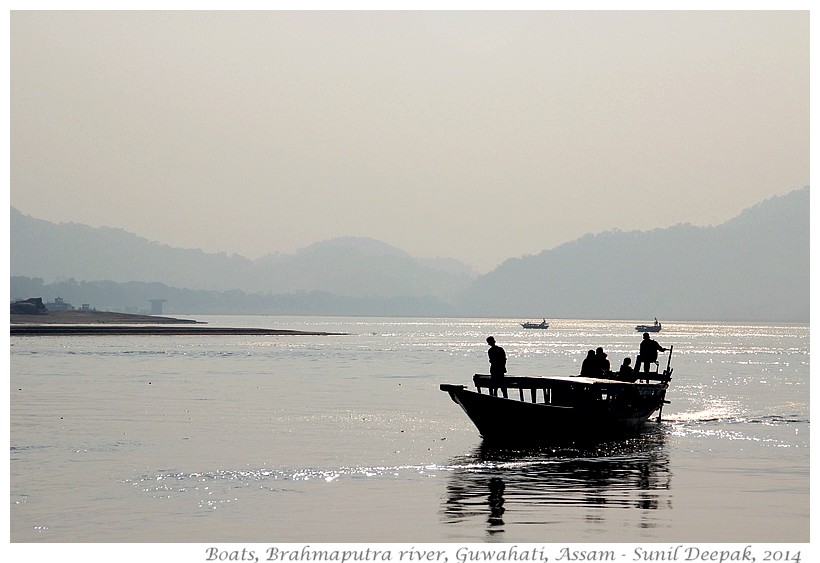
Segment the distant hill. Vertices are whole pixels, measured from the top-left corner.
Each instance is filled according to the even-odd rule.
[[[746,210],[734,219],[715,227],[676,226],[645,232],[608,232],[587,236],[536,255],[507,260],[494,271],[476,280],[473,285],[456,299],[457,308],[484,316],[516,316],[526,318],[581,318],[667,320],[760,320],[809,322],[809,238],[810,230],[809,187],[781,196],[772,198]]]
[[[63,279],[156,282],[180,288],[223,291],[234,290],[262,293],[323,292],[352,297],[391,297],[404,296],[448,299],[468,287],[477,274],[465,265],[452,260],[426,260],[413,258],[401,250],[372,239],[360,238],[341,238],[314,244],[293,254],[272,254],[255,261],[236,255],[206,253],[200,250],[180,249],[157,243],[119,229],[103,227],[95,228],[74,223],[56,224],[26,216],[11,207],[11,272],[13,276],[23,276],[51,281]]]
[[[321,291],[345,296],[364,297],[431,296],[448,300],[468,287],[477,274],[465,265],[454,261],[417,259],[396,248],[373,239],[357,237],[342,237],[313,244],[293,254],[273,254],[259,259],[256,263],[258,269],[257,276],[263,283],[247,284],[241,288],[256,291],[290,292],[297,291]]]
[[[48,281],[71,278],[79,280],[109,280],[118,282],[137,281],[155,281],[197,289],[235,289],[235,281],[248,277],[254,268],[253,262],[238,255],[208,254],[201,251],[175,248],[151,241],[120,229],[104,227],[96,228],[74,223],[56,224],[24,215],[12,207],[10,219],[10,266],[12,275],[38,277]]]
[[[251,313],[444,316],[448,315],[535,318],[572,318],[662,320],[809,321],[809,187],[756,204],[728,222],[711,228],[682,225],[648,231],[594,233],[536,255],[510,259],[480,278],[466,265],[449,259],[429,260],[414,258],[401,250],[373,239],[348,237],[319,242],[292,254],[272,254],[255,261],[239,256],[173,248],[114,228],[93,228],[72,223],[56,224],[29,217],[11,208],[11,266],[13,299],[60,297],[105,308],[144,307],[147,299],[168,299],[169,313]]]

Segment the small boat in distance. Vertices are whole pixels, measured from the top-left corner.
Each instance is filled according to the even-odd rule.
[[[657,332],[661,331],[662,325],[658,321],[656,317],[653,325],[637,325],[635,328],[636,331],[645,332]]]
[[[545,329],[549,328],[549,324],[544,318],[541,322],[530,322],[520,323],[524,329]]]
[[[519,399],[499,396],[497,384],[489,375],[477,374],[473,376],[475,392],[462,385],[440,384],[440,390],[447,392],[452,400],[462,408],[485,440],[509,443],[558,443],[572,441],[600,441],[639,431],[655,411],[659,412],[656,420],[660,421],[662,407],[669,402],[665,398],[673,370],[668,363],[665,371],[640,374],[635,382],[577,376],[514,377],[505,376],[502,381],[505,390],[519,389]]]

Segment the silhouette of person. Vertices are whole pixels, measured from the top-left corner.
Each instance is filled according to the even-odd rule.
[[[489,491],[488,502],[490,513],[487,521],[490,527],[504,525],[502,516],[505,511],[504,504],[504,495],[505,485],[503,480],[498,477],[492,477],[489,481]]]
[[[497,388],[501,388],[503,396],[506,398],[508,397],[507,390],[504,384],[503,379],[506,372],[506,363],[507,359],[504,349],[496,344],[494,337],[490,336],[486,340],[490,347],[488,351],[488,355],[490,366],[490,370],[491,380],[495,387],[492,391],[493,395],[497,395]]]
[[[617,376],[617,380],[628,382],[634,382],[637,378],[634,370],[631,365],[631,358],[625,357],[623,362],[619,369]]]
[[[597,347],[595,355],[599,368],[604,376],[611,372],[611,366],[610,362],[607,358],[607,355],[604,351],[602,347]]]
[[[601,377],[602,373],[594,350],[589,350],[586,357],[582,363],[580,376],[589,377],[597,378]]]
[[[658,357],[658,352],[664,352],[667,350],[654,340],[650,338],[648,333],[646,331],[643,335],[643,339],[640,345],[638,358],[636,362],[635,372],[640,372],[640,368],[642,363],[644,373],[648,375],[650,368],[650,364],[656,362]]]

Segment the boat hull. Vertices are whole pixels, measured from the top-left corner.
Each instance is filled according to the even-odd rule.
[[[442,385],[441,389],[449,393],[452,400],[462,408],[484,439],[495,441],[532,443],[600,440],[638,432],[655,412],[661,410],[665,400],[666,385],[652,383],[638,384],[591,380],[595,382],[576,385],[568,403],[554,404],[524,400],[505,398],[470,390],[463,386],[451,385]],[[516,394],[514,389],[509,389],[511,398]],[[562,388],[559,395],[567,396]]]

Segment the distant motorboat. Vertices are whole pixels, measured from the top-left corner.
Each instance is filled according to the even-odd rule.
[[[520,323],[524,329],[545,329],[549,328],[549,323],[545,319],[540,322],[530,322]]]
[[[653,325],[637,325],[635,328],[636,331],[645,332],[657,332],[661,331],[662,326],[656,317]]]

